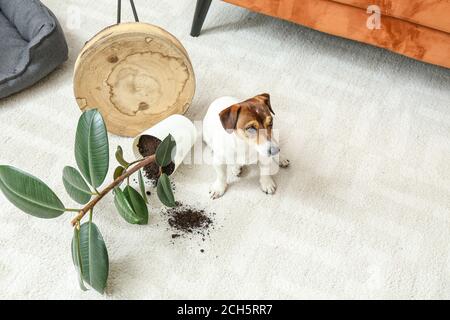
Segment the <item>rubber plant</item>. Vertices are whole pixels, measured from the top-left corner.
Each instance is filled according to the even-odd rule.
[[[43,182],[37,178],[15,167],[0,164],[0,189],[11,203],[24,212],[36,217],[46,219],[56,218],[67,212],[77,212],[71,223],[73,227],[73,237],[71,245],[73,263],[78,273],[79,284],[82,290],[87,290],[86,284],[100,293],[104,293],[107,281],[109,269],[109,262],[107,249],[100,230],[93,221],[93,214],[95,206],[110,192],[114,192],[114,203],[118,212],[127,223],[143,225],[148,223],[149,214],[147,205],[148,201],[141,169],[155,161],[160,168],[160,176],[157,183],[157,194],[161,202],[166,206],[171,207],[176,206],[169,177],[161,170],[171,163],[177,145],[170,134],[159,145],[155,154],[133,162],[129,162],[124,159],[122,148],[118,147],[115,156],[120,165],[115,169],[113,181],[103,189],[99,190],[106,178],[109,167],[109,145],[107,131],[101,114],[95,109],[84,112],[79,119],[75,142],[75,158],[78,169],[70,166],[64,167],[62,180],[65,188],[70,198],[83,208],[72,209],[65,206],[57,195]],[[134,189],[129,183],[130,177],[135,174],[138,176],[139,190]]]

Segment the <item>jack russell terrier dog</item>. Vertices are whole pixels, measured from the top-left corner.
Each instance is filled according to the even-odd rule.
[[[284,168],[289,166],[289,160],[280,157],[280,149],[277,142],[273,136],[273,118],[274,112],[271,106],[269,94],[262,94],[242,102],[232,97],[223,97],[216,100],[211,104],[204,119],[203,126],[203,138],[205,142],[213,151],[213,162],[217,177],[210,189],[210,195],[212,199],[217,199],[225,193],[227,186],[227,169],[229,165],[234,175],[239,176],[244,165],[258,163],[260,168],[260,184],[262,191],[268,194],[273,194],[276,189],[276,184],[271,175],[271,165],[274,161],[278,166]]]

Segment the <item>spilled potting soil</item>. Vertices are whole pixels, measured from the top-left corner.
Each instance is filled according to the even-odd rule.
[[[167,220],[171,230],[173,230],[172,239],[176,239],[181,237],[186,238],[191,238],[194,236],[201,236],[204,242],[205,238],[210,235],[210,230],[214,228],[212,217],[216,214],[208,214],[205,210],[196,208],[177,202],[177,206],[173,208],[167,209],[164,213],[168,220]]]
[[[161,142],[161,140],[155,137],[148,135],[142,135],[139,140],[137,146],[140,154],[145,157],[155,154],[158,147]],[[154,162],[143,168],[145,176],[149,179],[151,183],[155,186],[160,175],[160,167]],[[162,172],[168,175],[172,174],[175,169],[175,165],[172,161],[168,166],[162,168]]]
[[[176,202],[176,206],[173,208],[168,208],[162,212],[166,218],[169,226],[167,230],[172,232],[171,237],[172,243],[179,238],[185,238],[192,239],[199,236],[202,241],[206,241],[206,237],[210,236],[210,230],[214,228],[214,224],[212,219],[215,215],[215,213],[208,213],[203,209],[195,208],[195,207],[178,202]],[[139,151],[143,157],[154,154],[161,141],[153,136],[143,135],[140,139],[138,145]],[[160,175],[159,167],[154,163],[144,168],[145,176],[153,186],[155,186]],[[170,174],[174,171],[175,165],[172,163],[161,171],[165,173]],[[172,189],[175,190],[175,184],[171,181]],[[151,195],[150,191],[146,191],[147,195]],[[204,248],[199,251],[205,253]]]

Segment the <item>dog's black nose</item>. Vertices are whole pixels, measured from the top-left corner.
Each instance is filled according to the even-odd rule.
[[[280,148],[275,146],[271,146],[269,151],[272,156],[276,155],[280,152]]]

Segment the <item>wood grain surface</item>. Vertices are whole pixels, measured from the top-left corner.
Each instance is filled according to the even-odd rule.
[[[81,110],[98,108],[104,118],[109,132],[122,136],[135,136],[160,121],[173,114],[184,114],[192,102],[195,90],[195,75],[188,54],[180,42],[173,36],[161,28],[146,23],[125,23],[106,28],[88,41],[79,56],[75,65],[74,80],[74,91],[77,102]]]

